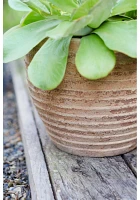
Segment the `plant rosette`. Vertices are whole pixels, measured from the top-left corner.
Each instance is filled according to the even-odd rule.
[[[68,0],[8,0],[10,7],[19,11],[27,11],[27,14],[21,19],[20,24],[7,31],[4,35],[4,62],[6,63],[21,58],[26,55],[26,60],[28,64],[27,72],[29,81],[29,85],[35,105],[38,104],[38,99],[35,93],[35,89],[42,98],[41,105],[44,106],[41,113],[41,107],[37,106],[39,113],[45,124],[54,143],[60,148],[70,153],[81,155],[96,156],[116,155],[120,153],[128,151],[136,147],[136,131],[134,130],[135,122],[135,114],[130,107],[132,119],[128,121],[128,115],[125,110],[126,104],[122,109],[123,101],[117,100],[114,93],[110,93],[110,103],[102,99],[107,97],[98,89],[101,84],[105,94],[109,93],[112,84],[115,91],[118,86],[120,91],[115,94],[122,95],[125,99],[128,92],[122,88],[122,84],[117,81],[115,76],[110,78],[113,73],[121,73],[120,78],[123,74],[123,79],[127,78],[124,71],[119,72],[114,69],[120,70],[129,67],[127,74],[129,74],[129,79],[131,79],[130,72],[134,77],[137,52],[137,23],[136,16],[137,4],[136,0]],[[71,97],[76,89],[76,87],[71,94],[72,88],[81,83],[81,94],[79,90],[74,97],[78,105],[80,95],[82,96],[82,80],[83,86],[87,92],[82,98],[88,98],[89,109],[84,103],[81,107],[76,107],[76,113],[71,103],[70,105],[66,99],[61,99],[61,95],[57,93],[61,85],[66,85],[68,74],[71,78],[75,77],[76,84],[69,84],[71,85],[65,96]],[[53,99],[60,97],[57,104],[62,105],[64,111],[65,106],[68,109],[63,112],[59,108],[53,116],[49,111],[43,114],[43,109],[46,109],[45,100],[49,104],[48,99],[54,103]],[[134,99],[129,96],[126,100],[129,108]],[[118,110],[114,113],[117,108],[123,111],[119,115],[120,122],[117,117]],[[66,115],[63,114],[68,112],[68,119],[64,119]],[[131,86],[134,90],[134,82],[132,80],[128,82],[133,82]],[[89,92],[94,93],[91,99]],[[100,112],[104,104],[103,114]],[[81,113],[82,107],[87,109]],[[47,122],[43,115],[47,118],[49,118],[49,122]],[[72,122],[73,117],[78,124]],[[76,124],[76,128],[72,128],[72,124]],[[129,91],[134,98],[133,91]],[[60,123],[58,117],[63,118]],[[57,119],[53,122],[52,116]],[[74,54],[71,59],[69,54]],[[54,94],[50,99],[49,94]],[[31,53],[35,56],[29,56]],[[70,67],[73,63],[74,67]],[[46,99],[43,101],[44,95]],[[70,133],[74,139],[71,138]]]

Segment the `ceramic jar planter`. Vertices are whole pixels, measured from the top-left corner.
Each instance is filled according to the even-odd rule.
[[[128,152],[136,147],[136,60],[120,53],[116,53],[117,62],[113,71],[106,78],[94,81],[87,80],[80,75],[77,70],[75,64],[75,56],[79,46],[80,39],[72,39],[69,50],[69,54],[67,68],[64,80],[62,82],[57,88],[51,91],[44,91],[35,87],[28,81],[31,96],[40,116],[44,123],[51,139],[58,148],[69,153],[82,156],[98,157],[111,156],[121,154]],[[34,55],[38,50],[42,44],[40,44],[31,51],[26,57],[25,61],[27,66],[29,65]]]

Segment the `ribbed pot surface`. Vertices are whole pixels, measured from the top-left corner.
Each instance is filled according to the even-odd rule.
[[[50,91],[44,91],[35,87],[28,81],[31,96],[41,118],[46,126],[48,132],[54,144],[60,149],[69,153],[83,156],[98,157],[111,156],[121,154],[128,152],[136,147],[136,59],[130,58],[120,53],[116,53],[117,63],[114,69],[107,78],[94,81],[91,81],[84,78],[77,72],[75,64],[75,56],[79,46],[80,39],[72,39],[69,50],[69,54],[67,68],[64,80],[57,89]],[[29,65],[34,55],[38,50],[42,44],[40,44],[31,51],[26,57],[25,61],[27,66]]]

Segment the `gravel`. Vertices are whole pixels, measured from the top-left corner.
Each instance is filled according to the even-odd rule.
[[[3,182],[3,199],[6,200],[31,200],[31,194],[30,189],[26,164],[23,146],[18,122],[17,109],[16,101],[14,92],[13,85],[11,78],[10,70],[9,70],[8,66],[4,66],[4,104],[3,102],[4,110],[4,125],[3,123],[4,131],[4,152],[3,159],[4,157],[3,172],[4,177]]]

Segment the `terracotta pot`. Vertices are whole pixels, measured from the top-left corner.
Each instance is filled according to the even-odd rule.
[[[86,79],[80,76],[76,69],[75,62],[75,56],[79,46],[80,39],[72,39],[69,50],[69,54],[67,68],[64,80],[55,90],[49,91],[44,91],[35,87],[28,81],[31,96],[40,116],[46,127],[52,141],[58,148],[69,153],[82,156],[98,157],[111,156],[121,154],[128,152],[136,147],[136,60],[128,57],[120,53],[116,53],[117,63],[114,69],[109,76],[103,79],[92,81]],[[40,44],[31,51],[26,57],[26,65],[28,66],[34,55],[38,50],[42,44]]]

